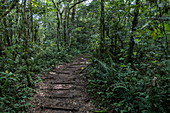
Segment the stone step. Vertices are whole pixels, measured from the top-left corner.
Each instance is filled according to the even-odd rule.
[[[74,69],[79,67],[79,65],[71,65],[66,68]]]
[[[42,110],[41,112],[38,112],[38,113],[79,113],[74,111],[52,110],[51,109],[44,109],[44,110]],[[36,112],[37,113],[37,112]]]
[[[57,107],[43,106],[39,107],[43,110],[47,109],[51,110],[55,110],[57,111],[54,113],[58,113],[57,112],[60,113],[62,113],[58,111],[79,111],[79,109],[77,108],[71,108],[61,107]]]
[[[70,74],[70,71],[64,70],[67,68],[63,68],[65,69],[61,71],[53,70],[48,73],[48,75],[52,75],[63,74]]]
[[[72,95],[59,95],[53,96],[55,95],[51,96],[42,96],[42,98],[57,99],[69,99],[75,97]],[[40,98],[41,98],[41,97],[40,96]]]
[[[81,90],[83,89],[81,88],[85,86],[74,86],[75,87],[65,88],[54,88],[48,87],[44,88],[40,88],[40,90],[47,90],[51,91],[56,90],[71,90],[76,89],[77,90]]]
[[[74,99],[83,100],[83,101],[88,99],[88,98],[85,91],[70,90],[51,90],[53,91],[39,92],[37,96],[40,100],[46,99],[50,99],[54,100],[52,99],[56,100],[54,99],[61,101],[68,101],[68,99],[72,99],[72,100]]]
[[[78,87],[78,85],[70,84],[51,84],[47,85],[44,85],[40,86],[40,90],[74,90],[72,89],[80,90],[84,88],[84,86],[83,85],[79,85]]]
[[[81,83],[76,82],[72,81],[74,82],[50,82],[50,84],[67,84],[79,86],[85,86],[87,84],[85,82],[81,82]]]
[[[70,89],[75,85],[65,84],[50,84],[48,85],[40,86],[40,89],[51,89],[55,90],[66,89]]]
[[[75,100],[65,99],[67,100],[63,99],[62,102],[60,98],[60,101],[56,99],[42,98],[39,99],[43,99],[43,103],[40,103],[41,109],[48,109],[55,110],[70,111],[78,111],[80,106],[82,105],[80,104],[79,104],[75,102],[73,101]]]
[[[66,70],[57,72],[55,73],[59,74],[71,74],[71,72],[69,71],[64,71]]]
[[[55,75],[50,75],[42,77],[41,76],[42,80],[51,79],[55,80],[58,79],[58,80],[63,79],[69,79],[67,78],[71,79],[76,78],[78,77],[75,75],[61,74],[56,75],[54,76]]]

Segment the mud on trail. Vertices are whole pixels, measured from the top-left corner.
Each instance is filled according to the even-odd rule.
[[[40,83],[38,91],[35,95],[33,99],[32,104],[36,106],[35,108],[31,109],[30,113],[92,113],[94,107],[91,103],[85,88],[86,84],[86,82],[83,76],[85,76],[85,73],[80,73],[84,67],[88,66],[88,59],[85,57],[88,55],[81,55],[75,58],[74,58],[72,62],[63,64],[62,65],[58,65],[51,71],[41,77],[43,81],[44,82]]]

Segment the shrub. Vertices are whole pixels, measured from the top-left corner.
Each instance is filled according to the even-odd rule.
[[[168,113],[168,111],[170,111],[170,76],[170,60],[155,63],[141,64],[139,70],[138,68],[134,69],[131,66],[131,64],[115,63],[112,60],[108,61],[110,60],[101,61],[95,58],[94,58],[90,67],[92,69],[89,69],[87,79],[88,77],[88,83],[87,87],[89,93],[95,101],[94,101],[99,108],[103,108],[103,107],[114,112],[123,113],[127,112],[134,113]]]

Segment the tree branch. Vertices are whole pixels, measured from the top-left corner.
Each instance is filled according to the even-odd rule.
[[[82,0],[76,3],[72,6],[68,9],[70,10],[78,4],[82,3],[83,2],[88,0]]]

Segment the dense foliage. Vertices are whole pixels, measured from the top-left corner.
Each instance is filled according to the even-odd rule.
[[[28,106],[32,106],[28,102],[31,98],[34,91],[33,87],[40,81],[39,74],[46,71],[57,64],[64,62],[69,62],[74,55],[82,53],[87,53],[91,54],[91,64],[85,68],[87,71],[87,89],[96,106],[99,110],[95,112],[104,112],[109,111],[115,113],[123,113],[127,112],[132,113],[168,113],[170,110],[170,54],[169,46],[170,28],[170,5],[169,0],[91,0],[91,2],[87,0],[0,0],[0,87],[0,112],[24,112]]]
[[[88,68],[89,73],[87,77],[88,81],[88,90],[90,94],[97,106],[101,109],[105,109],[111,112],[126,113],[124,112],[137,113],[168,113],[170,110],[170,83],[169,85],[170,79],[169,41],[170,33],[169,13],[170,6],[169,2],[165,0],[163,1],[147,1],[143,0],[129,1],[120,1],[116,0],[112,1],[107,0],[103,0],[99,1],[94,1],[89,5],[87,9],[92,9],[87,11],[94,15],[93,18],[89,15],[86,15],[86,18],[92,18],[92,20],[97,20],[93,24],[93,26],[96,26],[101,30],[96,32],[92,35],[91,50],[94,50],[92,59],[91,64]],[[101,5],[101,7],[97,7],[95,4]],[[101,12],[103,6],[105,10]],[[104,29],[100,28],[104,25]],[[95,13],[98,11],[98,14],[93,14]],[[102,20],[103,16],[104,14],[104,20]],[[96,30],[94,27],[92,30]],[[104,35],[100,32],[104,32]],[[101,9],[99,13],[99,8]],[[104,23],[100,21],[104,21]]]
[[[63,33],[59,34],[59,31],[56,30],[57,23],[56,15],[57,9],[53,6],[52,2],[31,0],[27,1],[28,0],[21,0],[23,1],[15,0],[8,1],[1,0],[0,5],[0,19],[1,23],[0,24],[1,28],[0,29],[0,112],[6,112],[15,113],[27,111],[25,110],[32,105],[28,103],[32,96],[35,91],[33,89],[36,84],[42,80],[39,77],[40,74],[49,70],[49,69],[57,64],[70,61],[73,55],[80,53],[75,45],[73,49],[70,49],[63,37]],[[61,24],[62,27],[59,29],[62,31],[64,26]]]

